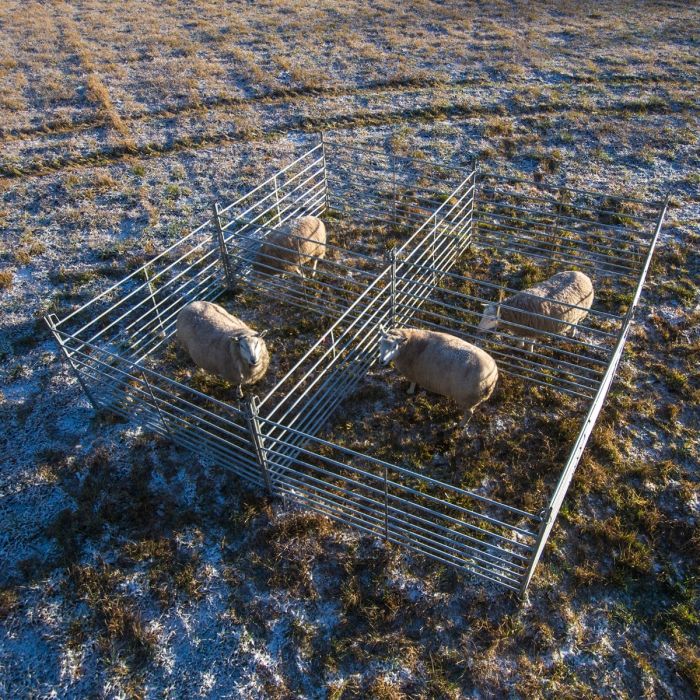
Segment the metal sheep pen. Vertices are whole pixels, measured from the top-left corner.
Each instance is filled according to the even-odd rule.
[[[323,141],[224,208],[215,204],[212,218],[93,299],[60,319],[53,315],[45,319],[92,404],[140,420],[147,427],[194,451],[203,452],[247,481],[359,529],[519,592],[527,588],[617,368],[666,210],[666,203],[640,201],[545,185],[478,171],[475,163],[459,168]],[[408,324],[446,331],[481,344],[496,360],[503,374],[574,397],[584,414],[579,435],[544,508],[535,512],[429,476],[421,471],[381,459],[319,437],[335,410],[365,379],[378,360],[377,342],[381,325]],[[260,314],[284,308],[311,323],[313,338],[262,387],[262,395],[243,402],[222,401],[175,378],[162,357],[172,342],[177,314],[186,303],[200,299],[215,300]],[[485,336],[476,332],[483,305],[513,291],[502,280],[471,274],[469,258],[522,260],[549,272],[573,267],[590,274],[599,290],[611,285],[631,290],[626,309],[593,307],[576,339],[548,332],[539,337],[532,352],[520,347],[506,323]],[[303,214],[323,217],[330,234],[325,256],[317,258],[316,276],[253,269],[256,252],[273,232]]]

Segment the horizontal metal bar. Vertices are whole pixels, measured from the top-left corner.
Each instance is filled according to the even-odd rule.
[[[495,302],[502,309],[512,310],[522,314],[526,314],[534,319],[541,319],[574,328],[581,328],[594,335],[612,338],[616,338],[616,334],[610,333],[597,328],[567,321],[541,313],[508,304],[506,299],[502,301],[492,302],[488,298],[470,295],[449,288],[436,286],[430,282],[424,282],[417,278],[407,277],[403,274],[402,265],[398,265],[397,280],[409,285],[422,287],[428,289],[431,293],[435,292],[476,302],[483,305]],[[499,319],[499,323],[503,323],[514,327],[530,330],[536,333],[564,339],[574,343],[597,349],[599,346],[586,343],[564,335],[545,331]],[[482,313],[463,307],[459,307],[449,303],[435,300],[430,293],[431,302],[440,304],[447,308],[480,317]],[[547,297],[539,297],[543,301],[549,300],[559,304],[558,300]],[[577,307],[572,305],[562,304],[570,308],[577,308],[583,311],[588,311],[583,307]],[[431,268],[422,268],[427,271]]]
[[[142,403],[148,403],[149,394],[143,389],[139,389],[132,383],[137,382],[140,386],[145,386],[144,381],[135,374],[130,374],[116,367],[109,365],[94,357],[79,353],[80,356],[92,360],[93,364],[81,359],[76,360],[76,364],[84,369],[84,373],[97,381],[97,376],[88,373],[97,372],[98,376],[105,376],[110,379],[117,379],[113,374],[104,372],[95,367],[95,362],[117,372],[126,378],[118,384],[125,389],[118,395],[112,395],[127,397],[127,387],[134,392],[138,392],[143,395]],[[237,431],[230,429],[234,427],[247,436],[247,429],[244,424],[236,424],[212,412],[200,405],[192,403],[181,397],[176,399],[184,404],[193,412],[188,415],[196,415],[199,422],[212,428],[223,432],[227,440],[238,439]],[[166,407],[184,413],[184,409],[180,409],[172,400],[174,395],[168,394],[169,400],[162,400],[161,408]],[[223,439],[205,430],[200,425],[196,426],[190,423],[190,426],[209,434],[216,439]],[[226,423],[222,426],[208,420],[209,417]],[[159,392],[164,391],[152,383],[150,388]],[[238,450],[245,452],[239,446]],[[254,457],[254,452],[248,453]],[[138,370],[143,371],[144,367]]]
[[[499,291],[512,294],[517,294],[524,290],[519,290],[496,283],[490,282],[467,276],[463,274],[450,271],[442,271],[442,275],[461,282],[467,282]],[[621,321],[624,315],[614,314],[591,308],[587,310],[589,315],[597,317],[613,319],[617,321]],[[426,266],[422,266],[413,261],[404,261],[405,265],[424,271],[432,272],[432,268]],[[575,308],[582,309],[582,307],[562,301],[556,302],[568,308]]]
[[[642,256],[640,243],[634,241],[634,249],[627,250],[609,245],[599,240],[608,240],[589,231],[584,231],[577,229],[566,229],[553,223],[547,223],[515,215],[500,213],[497,206],[493,205],[488,210],[484,209],[479,211],[479,216],[483,219],[489,217],[505,223],[499,223],[499,228],[510,231],[520,231],[532,233],[533,239],[556,248],[563,248],[574,251],[580,251],[611,260],[617,260],[634,263]],[[554,230],[564,234],[570,234],[576,237],[568,237],[564,235],[554,235]],[[504,206],[503,208],[518,210],[513,206]],[[539,230],[534,227],[540,227],[545,230]],[[524,224],[528,224],[527,228],[523,228]]]
[[[77,335],[83,332],[104,316],[115,310],[139,292],[143,292],[148,295],[149,282],[144,282],[135,289],[128,293],[117,302],[74,332]],[[179,273],[169,281],[170,283],[188,273],[192,268],[201,263],[208,257],[216,254],[216,250],[212,248]],[[151,275],[151,284],[154,284],[162,275],[177,263],[173,263],[166,268]],[[107,327],[111,327],[117,323],[134,310],[131,308],[120,316]],[[145,297],[142,303],[148,301]],[[183,259],[188,255],[184,255]]]
[[[510,252],[551,262],[570,264],[573,263],[582,268],[594,271],[599,274],[604,271],[605,275],[628,279],[634,279],[630,272],[622,272],[611,269],[600,270],[593,262],[583,261],[579,258],[573,259],[546,251],[542,252],[538,247],[516,241],[511,238],[495,232],[485,232],[480,225],[474,242],[481,248],[488,244],[492,247],[497,247],[500,253]]]
[[[143,274],[145,269],[154,265],[158,261],[162,259],[177,247],[182,245],[191,238],[199,233],[212,223],[208,220],[183,237],[150,260],[133,271],[117,282],[98,294],[87,302],[57,321],[57,326],[61,325],[93,304],[111,293],[130,280],[138,276]],[[198,248],[205,244],[204,242],[199,244],[196,248]],[[178,259],[174,264],[182,259]]]
[[[314,208],[323,209],[325,205],[324,181],[321,181],[310,190],[305,192],[292,202],[280,210],[280,216],[274,215],[276,223],[268,228],[277,229],[300,214],[315,215]],[[257,221],[273,210],[277,211],[277,205],[273,204],[269,209],[262,212],[253,218],[237,217],[227,224],[226,233],[230,230],[243,232],[252,227],[263,226]],[[227,228],[234,223],[239,223],[240,229]]]
[[[602,237],[611,240],[621,240],[618,235],[608,236],[601,233],[608,230],[626,234],[623,240],[639,245],[639,235],[646,235],[645,229],[632,229],[620,224],[607,224],[598,220],[588,219],[565,214],[561,211],[562,207],[601,214],[621,215],[649,226],[653,224],[652,220],[607,210],[584,206],[570,202],[561,202],[514,191],[505,191],[482,187],[481,192],[485,194],[493,195],[495,199],[485,198],[481,200],[485,205],[496,205],[531,214],[539,215],[556,220],[570,221],[598,228]],[[507,201],[509,197],[530,202],[542,202],[555,206],[553,210],[518,207]],[[527,217],[522,217],[522,220],[532,220]],[[502,199],[495,198],[499,195]],[[645,245],[649,244],[647,239]]]
[[[317,150],[322,148],[322,144],[319,143],[304,153],[304,154],[293,161],[286,166],[279,170],[241,197],[225,207],[220,209],[218,213],[222,214],[226,212],[231,208],[241,203],[244,199],[253,195],[266,185],[274,182],[275,177],[278,177],[309,156]]]
[[[312,500],[319,506],[333,511],[337,514],[340,521],[354,526],[359,522],[374,534],[383,534],[384,529],[383,518],[381,512],[381,503],[374,502],[379,509],[370,513],[356,510],[358,504],[346,501],[339,502],[333,498],[335,494],[330,494],[322,488],[313,488],[310,494],[303,483],[301,493],[293,489],[282,489],[292,497]],[[435,553],[439,553],[453,561],[458,557],[466,563],[469,562],[479,570],[486,572],[517,584],[519,574],[514,571],[512,577],[506,573],[501,573],[500,568],[487,562],[476,563],[477,558],[458,549],[433,542],[418,534],[405,530],[397,525],[395,520],[390,519],[388,535],[390,540],[399,535],[402,539],[406,538],[415,545],[424,547]],[[317,495],[320,491],[324,495]]]
[[[287,416],[292,409],[297,406],[311,387],[307,387],[301,395],[296,394],[302,383],[307,380],[310,375],[314,373],[318,366],[326,360],[330,354],[334,354],[336,358],[326,363],[326,370],[344,356],[341,354],[349,348],[350,348],[358,333],[362,332],[373,319],[374,315],[367,318],[363,316],[356,317],[347,329],[341,332],[339,337],[333,343],[313,364],[301,378],[287,392],[287,396],[295,396],[296,400],[284,415]],[[389,298],[386,287],[383,291],[384,301],[381,306],[380,309],[387,305]],[[279,401],[275,407],[267,416],[272,417],[279,409],[284,401]],[[373,303],[382,298],[381,295],[373,298],[367,306],[367,311],[371,308]],[[347,341],[346,336],[354,329],[356,334]],[[339,348],[338,345],[341,339],[345,341],[345,345]],[[364,321],[363,325],[358,328],[355,327],[360,321]],[[311,383],[312,387],[320,376]]]
[[[447,213],[448,215],[456,205],[453,205],[452,208],[446,208],[450,200],[457,197],[460,189],[469,185],[469,186],[463,194],[462,198],[472,193],[475,187],[475,183],[469,184],[469,177],[460,183],[449,195],[447,199],[423,224],[420,228],[415,231],[413,235],[398,248],[397,255],[403,253],[419,234],[430,227],[431,221],[434,227],[437,221]],[[409,254],[406,259],[411,259]],[[459,204],[460,199],[458,198],[457,201]]]
[[[489,349],[489,353],[499,358],[498,365],[499,369],[508,368],[519,369],[523,372],[527,371],[550,381],[542,384],[548,387],[562,390],[567,389],[569,393],[588,399],[592,398],[592,393],[581,393],[584,392],[595,392],[599,382],[592,383],[591,385],[575,382],[554,374],[550,375],[532,367],[519,367],[507,361],[511,359],[516,359],[496,349]],[[516,358],[522,363],[526,363],[538,367],[550,369],[550,371],[555,372],[555,368],[535,363],[524,358]],[[441,325],[422,319],[423,324],[438,331],[442,329]],[[526,380],[530,379],[529,375],[521,375],[520,376]],[[467,335],[459,331],[453,331],[456,333]],[[510,369],[511,375],[514,371]]]
[[[582,362],[586,362],[600,366],[600,368],[589,367],[584,364],[569,362],[556,356],[548,355],[533,351],[521,354],[523,359],[530,355],[555,362],[565,366],[601,375],[608,362],[591,355],[571,352],[555,345],[549,345],[538,337],[508,333],[497,329],[493,330],[481,331],[476,323],[471,323],[446,313],[430,309],[422,309],[410,303],[411,298],[427,302],[442,309],[455,310],[466,315],[479,316],[473,312],[456,308],[433,297],[424,297],[406,292],[402,292],[402,299],[397,300],[399,304],[414,311],[427,314],[450,323],[456,324],[462,328],[473,329],[470,333],[464,332],[475,340],[488,339],[491,335],[503,339],[500,344],[511,349],[517,349],[504,340],[531,342],[540,348],[571,357]],[[547,339],[551,338],[572,342],[577,345],[576,339],[570,337],[549,332],[542,332],[542,336]],[[610,348],[605,346],[590,345],[582,341],[580,345],[602,351],[603,355],[608,355]],[[510,328],[529,329],[529,327],[501,320],[498,324]]]
[[[492,211],[476,213],[479,221],[495,227],[497,231],[509,232],[511,238],[527,241],[532,241],[540,246],[536,249],[551,252],[560,252],[573,260],[580,257],[587,261],[587,256],[594,256],[597,262],[625,270],[636,271],[636,266],[625,263],[634,263],[630,256],[613,255],[597,250],[593,250],[581,240],[560,238],[544,232],[534,231],[530,228],[503,223],[505,220],[519,224],[526,223],[525,220],[504,215]],[[600,244],[596,242],[595,247],[600,248]],[[496,219],[497,223],[489,220]]]
[[[132,358],[138,364],[152,355],[163,345],[169,342],[175,330],[175,320],[173,319],[168,322],[164,335],[160,337],[156,334],[149,342],[141,346],[139,354]],[[196,300],[203,301],[216,301],[225,290],[217,280],[207,287],[197,291]]]
[[[338,451],[352,457],[366,460],[383,468],[385,467],[389,469],[424,482],[453,493],[471,498],[497,508],[501,508],[520,516],[538,523],[542,520],[536,515],[515,507],[502,503],[481,495],[441,481],[385,461],[379,458],[370,456],[295,429],[266,417],[260,416],[261,423],[298,435],[304,439]],[[506,527],[512,528],[511,524]]]
[[[329,150],[336,149],[341,150],[343,149],[357,151],[366,154],[371,154],[399,161],[415,162],[429,169],[437,168],[471,174],[475,172],[473,168],[467,168],[439,162],[426,159],[394,154],[387,155],[384,151],[362,147],[326,140],[326,145]]]
[[[226,230],[232,224],[238,221],[243,220],[254,223],[263,215],[276,209],[278,204],[284,202],[301,190],[303,194],[296,199],[293,203],[299,203],[306,196],[313,193],[319,187],[323,188],[325,184],[323,177],[323,167],[319,168],[292,189],[277,200],[276,196],[282,191],[284,186],[288,185],[311,168],[322,164],[323,158],[321,157],[285,183],[252,204],[242,211],[237,213],[230,221],[222,225],[222,230]],[[271,206],[265,209],[254,217],[250,219],[248,215],[267,200],[271,200]],[[321,180],[312,186],[304,189],[308,183],[320,176]],[[288,211],[290,207],[286,203],[284,211]]]
[[[214,260],[194,274],[181,281],[180,277],[174,278],[160,288],[154,290],[153,298],[157,299],[159,315],[163,316],[181,301],[179,296],[189,285],[196,289],[203,285],[209,284],[213,281],[218,282],[218,276],[211,271],[217,269],[218,261]],[[153,314],[157,316],[156,311],[150,303],[152,298],[146,297],[132,306],[129,312],[122,317],[128,316],[133,311],[146,304],[147,309],[142,315],[127,325],[120,328],[120,333],[132,335],[132,328],[148,316]],[[107,330],[115,325],[113,322],[86,340],[93,343]],[[180,281],[175,289],[170,289],[171,284]],[[170,301],[174,296],[176,300],[165,307],[166,302]],[[198,278],[208,273],[206,278],[197,282]],[[168,292],[166,297],[161,296],[164,291]]]
[[[311,347],[307,352],[277,383],[259,403],[261,408],[266,402],[278,389],[306,360],[338,327],[341,323],[345,321],[351,311],[375,289],[381,280],[385,278],[388,274],[388,270],[384,269],[377,277],[374,281],[370,283],[355,301],[351,305],[340,318],[335,321],[330,327]]]
[[[533,180],[520,177],[495,173],[482,169],[480,172],[480,178],[485,179],[490,179],[527,184],[537,189],[545,189],[556,192],[564,191],[610,199],[637,203],[658,208],[663,205],[663,200],[657,200],[647,201],[630,197],[625,195],[618,195],[600,191],[585,190],[583,189],[544,183],[537,183]]]
[[[476,512],[466,508],[414,489],[393,479],[386,481],[390,489],[398,490],[407,493],[420,496],[483,522],[528,536],[534,539],[536,534],[512,524],[505,523],[486,514]],[[382,476],[316,453],[301,446],[296,446],[295,451],[320,460],[329,465],[348,470],[383,485],[385,482]],[[497,533],[467,522],[457,520],[453,518],[452,521],[487,536],[492,536],[524,548],[529,549],[526,544],[505,538]],[[347,478],[323,468],[295,457],[294,463],[333,478]],[[270,446],[270,443],[279,441],[269,437],[266,441],[266,450],[268,454],[285,458],[288,456]],[[374,487],[353,480],[355,484],[383,497],[384,493],[381,487]],[[392,493],[391,498],[398,502],[408,504],[412,507],[422,507],[416,504]],[[449,518],[449,516],[433,512],[438,518]],[[415,473],[410,477],[422,481]],[[287,469],[286,465],[276,464],[283,469]],[[373,461],[364,457],[365,461]],[[269,460],[274,464],[274,460]]]
[[[483,346],[485,341],[490,345],[495,345],[495,349],[489,352],[495,355],[518,361],[534,368],[541,368],[564,373],[568,376],[574,377],[590,384],[595,389],[604,371],[583,365],[577,365],[558,358],[515,347],[501,340],[493,340],[492,335],[504,336],[510,340],[512,336],[496,332],[490,332],[486,336],[464,330],[463,328],[474,328],[468,324],[462,324],[448,316],[427,309],[417,310],[422,321],[436,328],[442,328],[443,332],[449,332],[471,342],[478,343],[477,347]],[[439,320],[457,324],[459,328],[447,328],[441,323],[428,321],[422,317],[423,314]],[[593,376],[580,375],[576,373],[574,369],[591,373]],[[400,307],[407,308],[402,303]],[[539,359],[530,359],[531,356]]]
[[[134,369],[136,373],[142,372],[186,393],[192,394],[213,404],[227,412],[232,413],[238,417],[244,418],[243,412],[232,405],[224,403],[189,386],[187,386],[171,378],[161,374],[145,366],[133,362],[128,359],[111,352],[105,348],[86,344],[92,350],[108,356],[120,363]],[[65,339],[70,339],[76,342],[81,343],[81,341],[65,331],[57,331]],[[92,360],[94,355],[84,355]]]

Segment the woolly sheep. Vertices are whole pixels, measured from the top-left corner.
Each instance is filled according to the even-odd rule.
[[[474,408],[491,396],[498,377],[498,370],[495,362],[491,356],[476,346],[446,333],[409,328],[381,330],[379,345],[381,364],[386,365],[393,360],[396,369],[412,383],[410,393],[417,383],[428,390],[453,399],[466,413],[459,427],[466,427],[473,414]]]
[[[272,231],[262,244],[253,262],[252,266],[254,271],[274,275],[289,273],[296,273],[304,277],[302,267],[312,259],[312,277],[315,276],[318,259],[325,256],[326,231],[324,223],[318,218],[314,216],[305,216],[296,220],[289,226]]]
[[[509,324],[507,332],[526,338],[538,337],[544,333],[569,334],[574,337],[576,333],[576,325],[585,318],[593,302],[594,292],[591,280],[587,275],[576,271],[564,271],[554,275],[547,280],[519,292],[499,303],[492,303],[486,306],[478,330],[494,330],[501,320]],[[534,348],[534,343],[520,340],[519,347],[526,347],[531,353]],[[573,308],[565,304],[575,305],[580,308]]]
[[[269,354],[263,337],[266,332],[258,333],[216,304],[203,301],[199,301],[188,304],[177,315],[177,338],[197,366],[230,381],[238,386],[238,395],[242,396],[242,385],[252,384],[260,380],[265,374],[269,365]]]

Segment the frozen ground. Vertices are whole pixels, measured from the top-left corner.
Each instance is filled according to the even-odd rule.
[[[688,3],[491,4],[485,9],[465,9],[462,3],[327,3],[302,11],[286,1],[251,5],[168,3],[28,3],[0,2],[0,101],[3,147],[0,157],[0,554],[0,697],[531,697],[695,697],[700,691],[698,596],[699,283],[698,9]],[[132,425],[92,411],[40,319],[83,302],[207,216],[214,198],[225,202],[315,140],[321,127],[334,139],[462,164],[474,152],[492,168],[542,175],[546,181],[657,198],[673,193],[669,216],[618,377],[572,486],[525,605],[423,560],[254,494],[219,469]]]

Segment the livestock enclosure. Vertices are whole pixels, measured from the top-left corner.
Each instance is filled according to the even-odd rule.
[[[47,316],[49,326],[92,404],[128,417],[137,416],[144,426],[218,462],[247,481],[366,532],[515,591],[526,590],[616,372],[666,212],[666,204],[536,183],[483,170],[471,159],[461,168],[323,140],[226,207],[215,205],[210,219],[116,284],[62,318]],[[408,325],[439,329],[480,344],[495,358],[502,374],[521,384],[563,394],[570,399],[570,413],[580,419],[578,434],[556,480],[535,509],[498,499],[480,484],[456,484],[430,475],[430,465],[399,464],[321,437],[339,406],[361,386],[378,362],[377,342],[381,326]],[[193,300],[216,300],[259,327],[271,327],[271,340],[290,351],[276,354],[266,381],[242,402],[199,389],[174,374],[172,351],[177,312]],[[506,324],[482,336],[477,329],[483,305],[516,291],[504,269],[521,267],[540,279],[563,269],[579,269],[592,277],[598,298],[575,338],[549,332],[538,338],[532,351],[521,348]],[[291,219],[308,214],[322,217],[330,233],[325,257],[316,259],[316,273],[278,275],[275,268],[252,269],[260,246]]]

